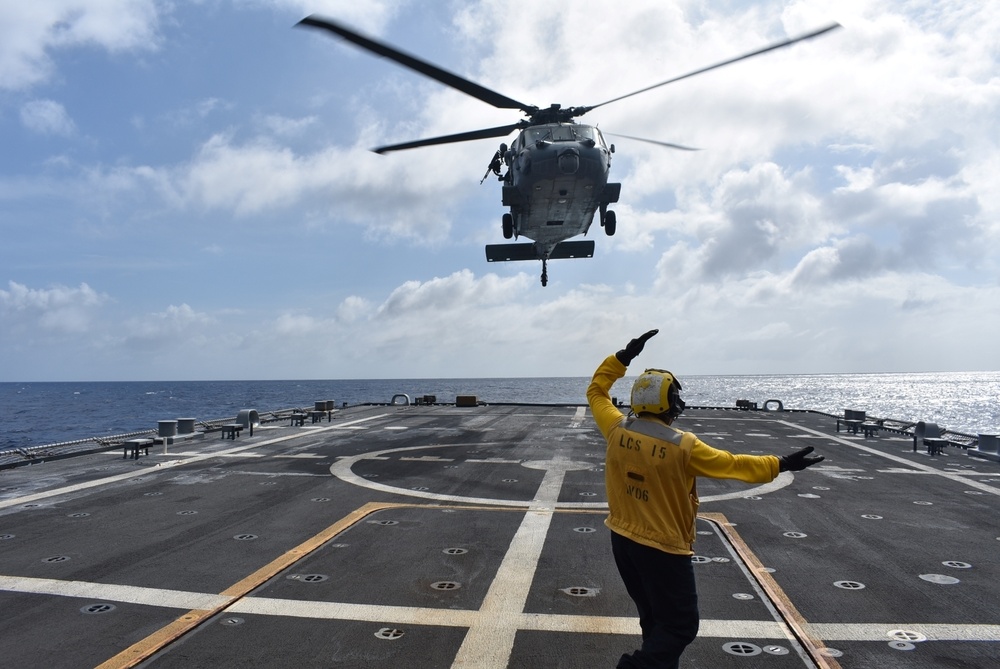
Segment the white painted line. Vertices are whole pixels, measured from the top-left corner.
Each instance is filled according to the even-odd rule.
[[[902,629],[920,633],[926,636],[928,641],[1000,641],[1000,625],[970,624],[893,623],[808,623],[809,627],[822,639],[830,641],[890,641],[894,638],[888,634],[889,631]]]
[[[470,627],[478,613],[470,610],[462,610],[408,607],[265,598],[259,597],[245,597],[226,609],[227,612],[313,619],[344,620],[375,622],[386,624],[428,625],[454,627]]]
[[[452,669],[507,669],[520,617],[527,599],[560,491],[567,469],[560,467],[547,469],[533,503],[533,508],[527,511],[521,524],[514,536],[484,599],[475,623],[470,627],[451,665]]]
[[[585,419],[586,413],[586,407],[582,406],[577,407],[576,411],[570,423],[569,428],[573,429],[581,427]]]
[[[400,457],[399,461],[422,462],[453,462],[455,459],[426,455],[425,456],[415,457]]]
[[[173,452],[168,455],[175,457],[187,457],[192,458],[205,459],[205,456],[224,458],[264,458],[265,454],[249,453],[231,453],[221,452],[214,454],[203,452],[189,452]],[[188,460],[190,463],[192,460]]]
[[[150,475],[168,468],[232,454],[242,453],[251,449],[257,448],[294,439],[301,438],[301,433],[297,432],[292,434],[243,446],[236,447],[213,453],[204,453],[185,460],[178,460],[158,463],[152,467],[94,480],[8,500],[0,501],[0,509],[7,508],[57,496],[97,487],[142,476]],[[319,431],[331,430],[354,426],[356,424],[384,417],[389,414],[376,415],[320,429]]]
[[[72,581],[0,575],[0,591],[79,598],[95,601],[119,602],[184,610],[211,610],[232,601],[226,612],[315,619],[364,621],[391,624],[427,625],[471,628],[482,615],[479,611],[414,607],[387,606],[255,597],[246,597],[233,602],[233,597],[214,594],[80,581]],[[929,641],[1000,641],[1000,625],[931,623],[807,623],[812,634],[826,641],[890,641],[889,631],[903,629],[925,635]],[[627,617],[585,616],[533,613],[522,613],[511,616],[518,630],[639,635],[638,618]],[[699,637],[725,638],[784,639],[781,625],[775,621],[704,619],[700,622]]]
[[[210,610],[233,601],[232,597],[202,593],[98,583],[8,576],[0,576],[0,590],[11,592],[41,594],[83,598],[101,601],[109,601],[192,610]]]
[[[522,460],[513,460],[498,458],[474,459],[466,459],[466,462],[471,463],[498,464],[520,464]]]
[[[777,422],[790,427],[826,437],[837,442],[901,464],[911,469],[916,469],[930,474],[934,474],[961,484],[996,495],[1000,495],[1000,488],[983,483],[949,471],[945,471],[898,456],[890,454],[862,444],[832,435],[826,435],[818,431],[781,420],[777,420]],[[818,466],[810,469],[822,471]]]

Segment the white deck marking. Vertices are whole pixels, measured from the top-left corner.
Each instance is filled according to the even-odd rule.
[[[479,611],[294,600],[249,596],[234,602],[226,612],[312,619],[365,621],[385,624],[426,625],[470,628],[481,614]],[[9,576],[0,576],[0,591],[79,598],[94,601],[127,603],[183,610],[210,610],[236,598],[216,594],[89,582]],[[902,629],[922,633],[930,641],[1000,641],[1000,625],[899,622],[861,623],[814,623],[807,623],[814,635],[826,641],[890,641],[890,630]],[[629,617],[564,615],[560,614],[522,613],[513,616],[517,629],[534,631],[639,635],[638,619]],[[779,639],[784,637],[781,623],[764,620],[702,619],[698,637],[716,638]]]
[[[0,591],[53,595],[82,598],[103,601],[109,601],[192,610],[211,610],[232,600],[234,598],[221,595],[142,587],[86,582],[10,576],[0,576]]]
[[[903,457],[887,453],[851,440],[846,439],[801,426],[782,420],[775,420],[777,422],[792,428],[799,429],[818,435],[848,446],[904,465],[909,469],[915,469],[930,474],[934,474],[976,489],[1000,496],[1000,488],[976,481],[951,471],[940,470],[930,466],[915,462]],[[812,468],[822,471],[819,466]]]
[[[235,454],[261,447],[302,437],[301,431],[293,434],[211,453],[202,453],[184,460],[174,460],[159,462],[152,467],[125,473],[41,492],[17,498],[0,501],[0,509],[7,508],[57,496],[97,487],[142,476],[147,476],[172,467]],[[357,424],[384,417],[390,414],[380,414],[323,428],[316,431],[322,431],[356,427]],[[243,457],[254,457],[258,454],[248,454]]]
[[[586,413],[586,407],[582,406],[577,407],[576,411],[570,423],[569,428],[572,429],[581,427],[585,419]]]
[[[579,469],[582,465],[563,459],[557,459],[549,462],[535,461],[524,465],[533,468],[545,468],[545,474],[530,508],[513,538],[484,599],[475,622],[470,626],[463,642],[452,664],[452,669],[505,669],[508,665],[519,623],[531,586],[566,473],[572,469]]]

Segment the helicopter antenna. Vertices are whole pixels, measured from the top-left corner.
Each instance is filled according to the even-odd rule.
[[[656,88],[743,60],[819,36],[842,26],[838,23],[834,23],[818,30],[793,38],[782,41],[763,48],[716,64],[699,69],[677,77],[647,87],[585,108],[587,111],[643,93]]]

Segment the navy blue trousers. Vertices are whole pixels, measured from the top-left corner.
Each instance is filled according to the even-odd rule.
[[[677,669],[680,657],[684,650],[696,637],[699,625],[699,617],[696,586],[691,556],[671,554],[637,543],[612,531],[612,549],[618,569],[627,591],[638,609],[643,640],[642,647],[631,654],[623,654],[617,665],[617,669]]]

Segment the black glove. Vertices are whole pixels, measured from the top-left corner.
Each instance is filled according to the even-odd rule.
[[[636,357],[641,353],[647,340],[658,333],[658,329],[654,329],[649,331],[637,338],[631,340],[626,347],[615,354],[618,360],[627,367],[632,361]]]
[[[826,459],[822,456],[816,457],[807,457],[815,449],[810,446],[791,454],[780,457],[779,471],[799,471],[816,464]]]

